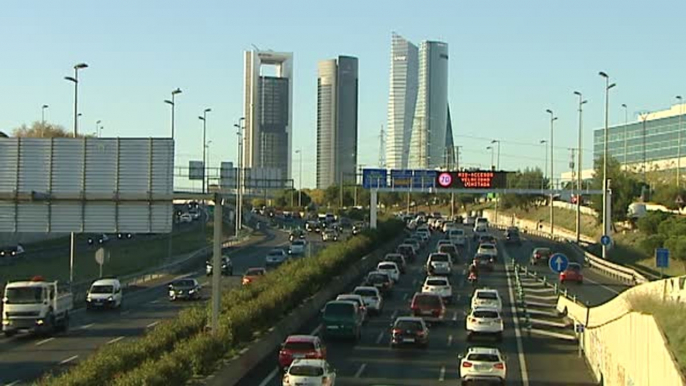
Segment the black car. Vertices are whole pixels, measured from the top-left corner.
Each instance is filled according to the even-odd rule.
[[[391,326],[391,348],[395,348],[404,345],[409,345],[418,346],[424,348],[428,347],[429,335],[429,330],[423,318],[417,317],[403,316],[405,317],[398,317]]]
[[[385,293],[389,293],[393,286],[393,282],[389,275],[378,271],[374,271],[369,273],[362,284],[362,286],[372,286],[377,288],[380,292]]]
[[[119,233],[118,232],[117,237],[119,240],[128,239],[132,239],[133,237],[134,236],[130,233]]]
[[[477,266],[479,270],[484,270],[493,271],[495,264],[495,258],[491,255],[478,254],[474,256],[473,263]]]
[[[221,263],[221,275],[226,276],[233,276],[233,267],[231,259],[227,256],[222,256]],[[206,275],[209,276],[213,274],[213,270],[212,259],[206,261]]]
[[[307,237],[306,236],[305,232],[299,229],[292,231],[289,236],[289,241],[293,241],[296,239],[304,239]]]
[[[477,242],[477,246],[483,243],[488,243],[492,244],[497,245],[497,241],[495,237],[495,236],[488,234],[485,234],[478,236]]]
[[[506,230],[505,235],[505,242],[506,244],[510,244],[521,245],[521,240],[519,232],[519,229],[515,227],[511,227]]]
[[[187,279],[179,279],[174,281],[168,286],[169,290],[169,297],[170,301],[174,301],[178,299],[191,300],[196,300],[201,299],[201,287],[197,280],[189,278]]]
[[[0,250],[0,257],[7,257],[5,256],[13,257],[18,256],[24,253],[24,250],[22,246],[18,244],[19,245],[13,246],[1,247]]]
[[[101,245],[106,243],[109,242],[109,237],[105,234],[101,234],[99,235],[89,236],[87,240],[88,245],[95,245],[96,243]]]
[[[416,255],[414,249],[411,245],[407,244],[401,244],[396,248],[396,252],[402,254],[405,258],[407,262],[414,262],[416,258]]]

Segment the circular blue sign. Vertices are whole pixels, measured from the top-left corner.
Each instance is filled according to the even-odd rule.
[[[602,245],[606,246],[610,245],[612,241],[609,235],[603,235],[600,239]]]
[[[548,261],[550,269],[554,272],[559,273],[565,271],[569,264],[569,260],[564,254],[560,253],[556,253],[549,257]]]

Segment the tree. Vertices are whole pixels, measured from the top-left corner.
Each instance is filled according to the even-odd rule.
[[[686,200],[686,189],[681,188],[677,186],[673,183],[666,183],[662,182],[664,183],[659,183],[653,186],[651,194],[651,201],[663,205],[669,209],[680,209],[680,206],[676,202],[677,197],[681,196],[682,200]]]
[[[19,127],[12,130],[13,137],[50,138],[69,138],[73,137],[73,133],[67,130],[62,126],[54,124],[38,122],[33,122],[30,127],[24,124]],[[85,136],[80,134],[78,138],[88,137],[92,137],[92,135],[87,135]]]
[[[4,132],[0,131],[0,138],[8,138],[8,134],[7,136]]]
[[[686,270],[686,236],[682,235],[676,235],[665,239],[664,246],[669,249],[671,257],[680,262],[681,262]]]
[[[338,205],[340,190],[339,186],[335,185],[330,186],[324,190],[324,203],[330,206],[336,206]]]
[[[304,189],[303,192],[307,194],[316,205],[322,205],[325,203],[324,196],[324,191],[320,189]]]
[[[627,212],[629,205],[635,201],[641,194],[642,184],[634,173],[629,172],[622,169],[619,162],[613,158],[609,158],[607,167],[608,177],[612,194],[612,206],[611,221],[623,221],[627,219]],[[603,190],[603,157],[596,159],[594,170],[594,176],[591,183],[592,189]],[[603,199],[594,199],[590,206],[599,213],[603,212]],[[598,216],[598,221],[602,222],[602,216]]]
[[[548,181],[544,179],[543,175],[540,169],[530,169],[528,168],[523,171],[518,171],[509,175],[508,178],[508,187],[516,189],[535,189],[547,186]],[[501,196],[500,202],[503,208],[518,208],[526,211],[535,204],[535,202],[539,200],[543,197],[542,195],[524,194],[505,194]]]

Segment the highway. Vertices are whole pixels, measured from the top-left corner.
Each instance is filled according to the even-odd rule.
[[[428,247],[424,248],[419,259],[408,267],[408,272],[401,277],[390,298],[386,299],[384,311],[380,316],[374,317],[365,325],[361,341],[356,344],[338,341],[326,342],[328,350],[328,360],[337,371],[337,385],[402,385],[423,386],[453,384],[459,384],[457,355],[465,350],[467,346],[464,324],[469,305],[472,289],[466,282],[464,272],[466,265],[460,265],[451,279],[456,301],[448,307],[448,323],[431,327],[429,348],[390,350],[390,325],[396,316],[409,315],[409,302],[414,292],[419,291],[424,277],[423,265],[429,252],[433,251],[437,242],[443,235],[439,233],[434,235]],[[513,305],[513,274],[505,271],[503,261],[510,259],[525,260],[533,247],[546,244],[545,240],[529,239],[520,247],[505,247],[500,240],[500,258],[495,272],[481,274],[480,285],[498,289],[503,301],[503,312],[505,328],[502,344],[490,340],[474,341],[468,345],[498,346],[507,357],[507,385],[593,385],[593,381],[583,359],[577,357],[577,343],[548,337],[530,336],[515,327],[514,314],[520,315]],[[243,386],[272,386],[281,385],[280,375],[276,366],[278,352],[258,364],[238,385]],[[610,294],[595,295],[600,286],[589,281],[581,286],[592,301],[600,301]],[[307,322],[299,332],[303,334],[318,334],[320,321],[316,318]],[[471,257],[475,251],[474,243],[469,243],[465,255]],[[517,321],[518,327],[522,325],[521,316]],[[497,232],[498,237],[502,239],[501,233]]]
[[[11,384],[11,385],[26,384],[50,370],[62,370],[77,363],[99,347],[141,335],[148,329],[153,327],[162,320],[174,317],[179,310],[194,303],[185,301],[169,302],[166,288],[159,281],[156,285],[125,294],[122,311],[99,311],[87,312],[82,309],[75,310],[72,315],[70,332],[49,337],[19,335],[12,338],[0,338],[0,385]],[[288,243],[288,234],[280,231],[266,231],[267,237],[256,244],[245,246],[231,255],[234,267],[234,276],[222,278],[224,288],[240,285],[242,273],[249,268],[264,266],[264,258],[270,249],[276,247],[286,247]],[[205,296],[209,296],[211,290],[210,277],[204,276],[204,265],[189,275],[196,278],[205,287],[203,291]],[[318,235],[312,235],[307,237],[312,244],[314,253],[323,246]]]

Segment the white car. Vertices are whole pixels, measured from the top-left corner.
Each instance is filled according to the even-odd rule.
[[[469,382],[482,382],[495,381],[504,384],[506,379],[507,373],[506,359],[497,348],[475,347],[471,347],[467,349],[466,354],[457,356],[460,360],[459,373],[462,384]]]
[[[339,237],[338,233],[332,229],[327,229],[322,232],[322,241],[326,242],[327,241],[338,241]]]
[[[502,301],[500,296],[497,290],[493,289],[477,289],[474,293],[471,300],[471,308],[475,309],[479,307],[490,307],[494,308],[499,311],[502,311]]]
[[[496,337],[497,341],[502,341],[502,335],[504,328],[502,317],[498,309],[490,307],[478,307],[473,309],[472,309],[466,320],[467,340],[470,341],[474,335],[492,335]]]
[[[189,213],[184,213],[179,217],[179,221],[182,223],[191,223],[193,220],[193,218],[191,214]]]
[[[463,219],[463,224],[465,225],[472,226],[474,225],[476,220],[475,217],[471,216],[468,216]]]
[[[289,249],[289,253],[292,255],[304,255],[306,251],[307,243],[305,240],[297,239],[299,240],[294,240],[291,244]]]
[[[379,262],[376,269],[378,271],[387,273],[395,283],[399,281],[400,274],[400,270],[398,266],[395,262],[387,261]]]
[[[457,224],[453,222],[444,222],[442,226],[442,232],[444,233],[448,233],[450,230],[455,229],[459,229]]]
[[[287,261],[288,256],[284,250],[279,248],[276,248],[271,250],[268,254],[265,259],[265,263],[266,267],[275,267],[280,265]]]
[[[481,243],[478,248],[476,254],[483,255],[488,255],[493,257],[497,259],[498,253],[498,251],[496,245],[491,243]]]
[[[383,299],[379,291],[376,287],[368,286],[358,286],[353,290],[353,294],[360,295],[362,298],[366,306],[369,313],[380,314],[383,308]]]
[[[122,287],[118,279],[111,279],[102,279],[94,281],[87,293],[86,302],[86,309],[89,310],[99,308],[120,308],[123,300]]]
[[[450,229],[448,232],[448,238],[455,246],[464,247],[466,243],[466,239],[465,232],[463,229]]]
[[[474,229],[473,227],[474,232],[484,232],[488,230],[489,222],[488,224],[488,219],[487,219],[483,217],[478,217],[475,222],[474,225]]]
[[[336,371],[330,366],[326,360],[320,359],[295,359],[284,374],[282,382],[282,386],[299,386],[303,385],[312,386],[334,386],[336,383]]]
[[[437,294],[443,298],[446,303],[450,303],[452,300],[452,287],[447,277],[439,276],[428,276],[425,280],[422,289],[422,293],[430,293]]]
[[[426,267],[426,271],[431,275],[452,275],[452,263],[450,255],[443,253],[431,253],[427,260]]]
[[[359,305],[360,312],[362,313],[362,318],[363,322],[367,321],[369,316],[367,307],[365,302],[361,295],[357,294],[342,294],[337,296],[336,301],[351,301]]]

